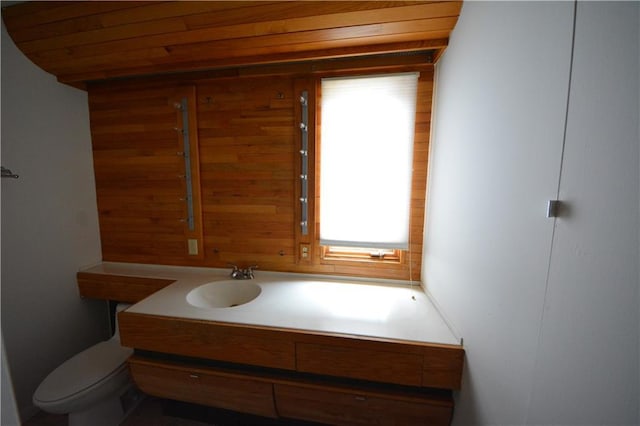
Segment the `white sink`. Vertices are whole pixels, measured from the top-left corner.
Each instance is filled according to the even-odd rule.
[[[193,306],[201,308],[226,308],[233,307],[245,304],[255,299],[261,292],[260,286],[249,281],[229,280],[208,283],[195,288],[188,293],[186,297],[187,302]]]

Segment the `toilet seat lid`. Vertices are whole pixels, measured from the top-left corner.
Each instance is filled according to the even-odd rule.
[[[122,366],[133,352],[130,348],[122,347],[118,340],[109,340],[97,344],[77,354],[66,361],[48,375],[37,389],[34,395],[34,399],[44,402],[51,402],[64,399],[83,391],[108,377]]]

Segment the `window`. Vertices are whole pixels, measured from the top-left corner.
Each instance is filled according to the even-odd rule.
[[[400,251],[409,249],[409,228],[413,155],[418,77],[418,72],[341,78],[327,78],[321,80],[320,169],[320,242],[325,257],[395,261],[400,261]]]

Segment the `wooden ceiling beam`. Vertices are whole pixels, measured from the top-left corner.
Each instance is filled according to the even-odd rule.
[[[256,2],[247,1],[173,2],[32,2],[14,5],[2,10],[8,31],[20,49],[35,63],[65,83],[74,84],[92,80],[162,73],[193,71],[210,68],[286,62],[319,58],[340,57],[351,52],[355,56],[386,53],[393,47],[403,52],[408,43],[427,42],[431,40],[446,41],[457,20],[462,4],[458,1],[413,2],[393,1],[310,1]],[[433,47],[440,52],[447,45]]]
[[[268,55],[228,58],[218,60],[190,62],[182,64],[153,65],[143,69],[139,68],[122,69],[107,71],[102,69],[80,75],[69,75],[61,74],[58,78],[60,82],[68,84],[77,81],[93,82],[102,80],[119,79],[134,76],[159,76],[178,73],[195,73],[219,70],[223,73],[232,68],[257,66],[255,67],[293,63],[312,63],[317,60],[350,58],[357,59],[363,57],[399,53],[429,52],[429,58],[434,58],[440,50],[446,47],[448,39],[443,38],[432,40],[361,46],[351,46],[342,48],[328,49],[305,52],[296,52],[277,55],[272,54]],[[176,72],[176,67],[181,69]],[[428,62],[432,64],[433,60]]]

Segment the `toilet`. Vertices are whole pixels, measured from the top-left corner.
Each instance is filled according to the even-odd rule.
[[[109,340],[101,342],[77,354],[63,363],[48,375],[37,388],[33,396],[33,403],[44,411],[56,414],[68,414],[68,425],[73,426],[111,426],[120,424],[124,419],[132,407],[126,407],[125,395],[132,392],[133,386],[126,361],[133,353],[133,349],[121,347],[116,316],[115,334]],[[116,313],[125,309],[130,305],[118,304]]]

